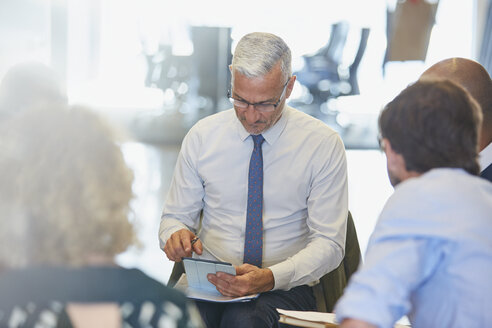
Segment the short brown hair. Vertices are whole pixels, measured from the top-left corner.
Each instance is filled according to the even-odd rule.
[[[474,175],[479,174],[478,153],[478,138],[481,119],[481,113],[478,105],[463,88],[450,81],[436,81],[426,80],[417,82],[405,89],[382,110],[379,119],[379,127],[382,137],[389,140],[394,151],[402,155],[405,161],[407,170],[423,173],[435,168],[443,167],[462,168]]]

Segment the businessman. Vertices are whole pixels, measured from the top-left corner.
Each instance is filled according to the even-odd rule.
[[[296,310],[316,310],[312,287],[320,277],[338,267],[344,255],[347,213],[347,179],[345,149],[336,132],[320,121],[286,105],[296,78],[292,74],[290,49],[280,37],[267,33],[252,33],[244,36],[237,44],[230,69],[232,76],[230,95],[233,108],[208,117],[200,121],[192,128],[184,139],[167,199],[164,207],[160,229],[161,246],[170,260],[181,261],[182,257],[191,255],[230,262],[236,266],[236,276],[220,273],[209,275],[209,280],[222,295],[233,296],[261,293],[258,299],[247,303],[222,304],[198,302],[200,312],[209,327],[276,327],[278,323],[277,307]],[[200,239],[191,246],[191,242],[198,234]]]

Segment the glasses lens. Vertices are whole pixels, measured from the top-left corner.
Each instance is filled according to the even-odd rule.
[[[382,139],[383,139],[381,135],[379,133],[377,137],[377,138],[380,150],[383,151],[384,151],[384,143]]]
[[[248,104],[244,102],[237,100],[233,98],[229,98],[229,99],[234,106],[239,108],[243,109],[248,107]]]
[[[275,106],[272,104],[256,104],[255,107],[256,110],[262,112],[270,112],[275,110]]]

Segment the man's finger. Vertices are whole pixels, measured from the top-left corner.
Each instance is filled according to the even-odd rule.
[[[208,280],[212,283],[221,294],[225,296],[239,296],[239,295],[235,290],[234,285],[225,280],[221,279],[217,277],[217,274],[209,274],[207,276]]]
[[[200,239],[196,239],[198,240],[193,244],[193,251],[199,255],[203,254],[202,253],[203,247],[202,243]]]
[[[172,247],[170,247],[170,241],[168,241],[165,246],[164,249],[164,251],[168,259],[172,261],[175,261],[175,258],[174,253]]]
[[[175,261],[177,260],[179,261],[183,255],[184,253],[180,239],[178,236],[173,235],[170,239],[170,248],[172,249],[172,253]]]
[[[171,243],[170,245],[172,249],[173,256],[175,261],[180,262],[182,257],[189,256],[191,255],[191,251],[186,251],[183,244],[183,240],[188,240],[189,243],[189,235],[186,234],[186,230],[181,230],[183,231],[177,231],[179,232],[173,234],[170,239]]]
[[[249,264],[246,263],[236,267],[236,274],[238,275],[242,275],[255,270],[259,269],[259,268],[250,264]]]
[[[183,250],[188,254],[189,253],[191,254],[192,247],[191,245],[191,241],[194,236],[191,232],[186,230],[182,230],[180,234],[180,241],[182,245]]]
[[[236,277],[235,275],[227,274],[229,273],[222,272],[218,271],[220,272],[216,272],[216,277],[221,280],[223,280],[230,284],[231,283],[233,283],[235,281]]]

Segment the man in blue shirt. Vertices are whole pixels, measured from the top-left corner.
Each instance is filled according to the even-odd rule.
[[[406,89],[384,108],[379,119],[379,126],[382,138],[381,144],[386,154],[388,174],[395,191],[384,207],[368,245],[365,264],[354,276],[335,309],[341,327],[391,327],[402,315],[408,315],[413,327],[482,327],[492,324],[492,285],[489,280],[492,269],[492,240],[489,235],[492,230],[492,184],[484,179],[479,178],[478,148],[477,144],[481,115],[478,105],[463,89],[450,81],[437,81],[425,80],[416,83]]]

